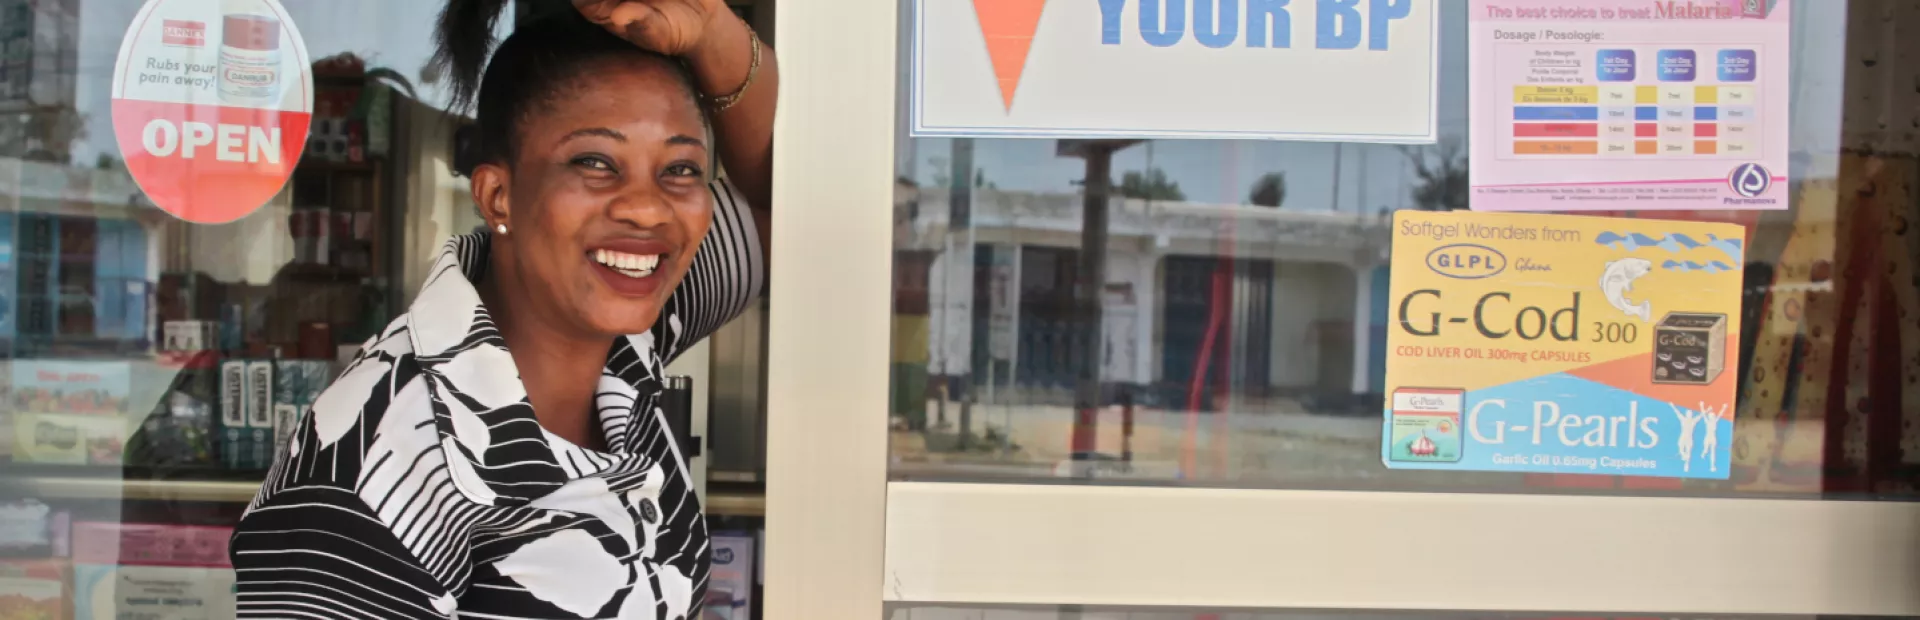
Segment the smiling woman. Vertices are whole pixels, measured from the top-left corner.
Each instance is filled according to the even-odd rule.
[[[438,35],[460,99],[476,98],[477,151],[470,186],[487,228],[449,241],[410,311],[378,334],[302,422],[236,531],[232,545],[241,616],[443,617],[481,609],[490,617],[688,618],[697,616],[707,581],[709,548],[703,516],[684,460],[659,409],[663,365],[742,311],[764,288],[762,225],[728,182],[714,179],[706,122],[718,114],[721,160],[737,166],[743,186],[764,190],[771,110],[771,56],[718,0],[591,2],[520,27],[479,70],[504,0],[454,0],[443,15]],[[710,47],[738,43],[728,54]]]

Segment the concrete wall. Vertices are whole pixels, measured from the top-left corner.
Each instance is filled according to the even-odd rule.
[[[1310,388],[1319,383],[1329,357],[1345,357],[1342,352],[1325,350],[1319,331],[1327,322],[1350,321],[1354,318],[1354,299],[1351,268],[1338,264],[1281,261],[1275,264],[1274,272],[1270,386],[1281,390]]]

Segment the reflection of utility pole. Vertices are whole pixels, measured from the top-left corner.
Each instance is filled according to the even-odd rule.
[[[971,219],[971,197],[975,175],[973,159],[974,143],[971,138],[955,138],[951,140],[950,205],[946,258],[943,279],[945,293],[941,323],[943,332],[956,321],[968,327],[955,334],[946,334],[946,355],[948,364],[958,359],[959,367],[946,367],[947,380],[946,395],[951,396],[956,389],[960,392],[960,424],[956,435],[961,447],[965,449],[971,421],[972,388],[971,384],[972,346],[954,346],[956,342],[972,343],[972,315],[974,258],[973,227]],[[943,426],[946,422],[943,397],[938,422]],[[966,351],[966,356],[956,355],[956,351]]]
[[[1115,152],[1141,142],[1137,140],[1060,140],[1057,147],[1057,156],[1085,158],[1082,240],[1074,296],[1075,331],[1079,348],[1071,358],[1078,367],[1074,401],[1075,415],[1070,438],[1071,459],[1078,461],[1092,460],[1096,455],[1097,420],[1101,401],[1101,362],[1103,347],[1102,300],[1105,283],[1109,199],[1111,191],[1111,159]]]
[[[1333,183],[1331,199],[1331,210],[1337,212],[1341,209],[1339,201],[1342,181],[1341,177],[1342,149],[1342,143],[1337,142],[1333,144],[1334,156],[1332,176],[1333,176]]]

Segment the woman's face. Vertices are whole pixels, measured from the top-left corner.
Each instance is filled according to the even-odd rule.
[[[662,63],[612,59],[589,67],[518,122],[518,155],[511,168],[485,164],[475,171],[475,194],[492,225],[506,223],[509,234],[496,236],[496,266],[504,260],[520,290],[502,290],[503,294],[518,295],[537,320],[584,335],[606,336],[644,332],[654,325],[670,292],[681,282],[711,222],[711,197],[706,185],[709,156],[701,114],[681,81]]]

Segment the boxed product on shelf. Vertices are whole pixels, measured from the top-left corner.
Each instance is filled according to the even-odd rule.
[[[247,426],[252,432],[251,438],[262,443],[251,448],[253,467],[263,467],[267,459],[262,457],[262,451],[270,451],[272,446],[273,412],[273,400],[276,370],[274,360],[252,360],[247,363],[246,370],[245,418]]]
[[[232,569],[224,568],[83,564],[74,564],[74,619],[79,620],[117,620],[127,618],[148,618],[172,620],[226,620],[236,616],[235,576]]]
[[[18,462],[73,465],[96,464],[117,464],[121,462],[126,432],[124,418],[112,416],[17,412],[12,415],[13,460]]]
[[[211,350],[217,348],[220,335],[220,323],[213,321],[182,320],[180,321],[166,321],[163,326],[162,350],[166,352],[190,352]]]
[[[90,620],[125,618],[209,619],[234,617],[234,572],[227,556],[231,528],[108,522],[78,522],[73,525],[74,618]]]
[[[51,414],[42,414],[17,412],[9,414],[14,443],[12,458],[15,462],[58,464],[86,464],[86,457],[83,438],[85,433],[78,425],[58,417],[43,419]]]
[[[125,413],[132,382],[131,363],[124,361],[96,361],[29,359],[15,359],[10,364],[9,391],[11,410],[17,412],[92,415],[119,415]]]
[[[69,518],[69,512],[56,510],[37,499],[26,498],[0,503],[0,557],[41,557],[66,555],[65,528]]]
[[[273,433],[274,425],[273,406],[275,361],[260,359],[228,359],[221,364],[221,412],[219,435],[222,466],[237,470],[255,470],[267,468],[271,463],[274,445]]]
[[[218,451],[222,465],[229,469],[246,469],[242,465],[249,433],[245,417],[246,371],[246,360],[229,359],[221,362],[219,368],[219,416],[217,434]]]
[[[17,359],[7,363],[7,398],[0,408],[10,419],[1,420],[9,427],[11,458],[21,462],[61,464],[119,464],[127,432],[123,418],[132,392],[132,368],[130,362],[38,359]]]
[[[331,362],[323,360],[281,360],[277,365],[273,399],[273,448],[275,455],[284,447],[294,431],[303,412],[310,407],[331,378]]]
[[[323,206],[295,208],[289,216],[289,228],[294,239],[295,253],[294,262],[298,264],[330,264],[332,260],[332,245],[331,241],[333,218],[328,207]]]
[[[14,432],[14,412],[11,382],[10,360],[0,360],[0,368],[6,368],[0,371],[0,464],[13,460],[13,455],[16,443]]]
[[[717,532],[711,537],[712,551],[708,590],[703,605],[702,620],[746,620],[752,617],[753,587],[755,580],[755,536],[750,532]]]
[[[70,617],[68,604],[74,597],[70,595],[69,563],[63,559],[36,559],[32,560],[0,560],[0,620],[46,620]]]
[[[245,313],[242,305],[238,303],[228,303],[221,306],[221,314],[218,350],[227,351],[238,350],[244,345],[246,333]]]

